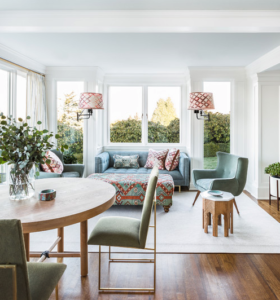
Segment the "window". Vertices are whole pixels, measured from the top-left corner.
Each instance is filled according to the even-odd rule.
[[[57,127],[58,125],[57,132],[62,138],[58,140],[58,147],[65,143],[69,148],[67,152],[73,154],[77,159],[79,163],[83,163],[83,120],[77,121],[78,104],[80,93],[84,92],[84,82],[57,82]]]
[[[109,111],[110,143],[140,143],[144,144],[153,143],[180,143],[180,129],[181,107],[181,87],[171,87],[123,86],[109,86]]]
[[[8,72],[4,70],[0,69],[0,113],[2,113],[6,115],[8,114],[8,110],[9,84],[9,72]]]
[[[142,103],[143,99],[142,92],[142,87],[130,87],[112,86],[109,90],[110,108],[109,106],[110,130],[110,142],[115,143],[141,143],[142,139]]]
[[[204,169],[215,169],[217,165],[217,161],[216,152],[219,151],[230,153],[230,99],[231,87],[230,82],[204,82],[204,92],[209,92],[213,93],[215,109],[210,111],[210,121],[204,121]]]
[[[180,121],[181,87],[148,87],[148,143],[180,143]]]
[[[16,117],[19,118],[25,119],[26,117],[26,81],[27,81],[25,76],[22,76],[18,74],[17,77],[17,91],[16,96],[17,94],[16,113]]]

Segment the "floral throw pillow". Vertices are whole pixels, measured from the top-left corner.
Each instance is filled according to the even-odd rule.
[[[179,164],[180,155],[180,151],[174,148],[169,150],[167,157],[165,161],[165,166],[166,170],[171,171],[177,168]]]
[[[51,162],[50,164],[44,163],[46,164],[41,164],[42,169],[46,172],[50,173],[54,173],[61,174],[63,171],[63,164],[61,160],[60,160],[56,154],[51,151],[47,151],[46,156],[43,160],[45,161],[50,158]]]
[[[113,156],[114,160],[114,168],[131,168],[138,169],[139,167],[138,158],[140,157],[137,155],[129,156],[125,156],[115,155]]]
[[[155,166],[157,166],[159,170],[164,170],[165,168],[165,162],[166,156],[168,152],[168,148],[167,150],[156,151],[152,149],[149,149],[149,151],[147,161],[144,167],[148,169],[152,168]]]

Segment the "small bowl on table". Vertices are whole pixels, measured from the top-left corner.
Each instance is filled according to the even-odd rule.
[[[52,189],[44,189],[46,190],[42,190],[39,194],[39,200],[42,201],[50,201],[55,199],[56,197],[56,190]]]

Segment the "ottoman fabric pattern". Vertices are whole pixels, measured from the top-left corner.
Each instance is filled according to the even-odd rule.
[[[145,195],[150,175],[148,174],[125,174],[103,173],[96,173],[88,176],[91,179],[104,181],[111,184],[115,187],[116,191],[116,200],[114,205],[142,205],[145,198]],[[156,191],[157,204],[165,206],[172,206],[172,198],[174,190],[174,184],[173,180],[171,176],[166,174],[159,175]]]

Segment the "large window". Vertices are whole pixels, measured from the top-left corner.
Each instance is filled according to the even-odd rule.
[[[109,113],[110,123],[110,141],[113,143],[141,143],[142,139],[142,87],[130,87],[112,86],[109,90],[110,108],[109,106],[110,115]]]
[[[7,115],[8,111],[9,89],[9,72],[0,69],[0,113]]]
[[[148,143],[180,143],[180,131],[181,91],[181,87],[148,87]]]
[[[57,133],[63,137],[58,140],[58,146],[61,146],[63,144],[67,144],[69,148],[67,152],[74,155],[77,159],[79,163],[83,163],[83,120],[77,121],[78,104],[80,93],[84,92],[84,82],[76,82],[62,81],[57,83]]]
[[[17,91],[16,96],[17,94],[16,113],[16,117],[19,118],[25,119],[26,117],[26,86],[27,82],[26,77],[18,74],[17,77]]]
[[[181,87],[154,87],[140,86],[136,87],[120,86],[109,86],[109,110],[110,140],[111,143],[140,143],[144,144],[153,143],[180,143],[180,128],[181,106]]]
[[[213,93],[214,103],[216,109],[209,111],[210,117],[210,121],[204,121],[204,169],[215,169],[217,165],[217,159],[216,152],[219,151],[230,153],[230,101],[231,87],[230,82],[204,82],[204,92],[209,92]]]

